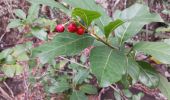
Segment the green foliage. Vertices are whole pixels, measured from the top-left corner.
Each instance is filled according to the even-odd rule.
[[[23,24],[20,19],[14,19],[12,20],[11,20],[7,27],[8,29],[13,28],[15,28],[23,25]]]
[[[2,68],[1,66],[0,69],[7,77],[13,77],[15,75],[20,75],[23,71],[23,65],[22,67],[19,63],[18,65],[18,62],[23,61],[28,61],[29,59],[28,53],[27,53],[31,48],[32,43],[30,42],[27,43],[22,45],[17,45],[14,47],[9,49],[3,50],[5,51],[0,52],[0,64],[2,64]]]
[[[96,4],[95,0],[73,0],[75,1],[71,0],[63,0],[64,2],[70,5],[75,8],[80,8],[90,10],[99,12],[101,15],[101,17],[99,19],[95,20],[95,22],[102,30],[103,32],[104,30],[104,26],[108,25],[108,23],[110,23],[112,21],[110,17],[108,16],[106,12],[101,6]]]
[[[170,46],[168,44],[161,42],[141,42],[137,43],[134,47],[134,51],[135,50],[138,52],[142,52],[144,53],[152,56],[161,62],[165,64],[170,64],[170,55],[169,50],[170,52]]]
[[[97,94],[97,90],[96,87],[92,86],[94,85],[85,84],[84,86],[83,84],[80,88],[81,91],[88,94]]]
[[[159,74],[160,78],[160,83],[158,87],[165,96],[169,99],[170,99],[170,90],[169,92],[170,88],[170,84],[166,78],[164,76],[160,75]]]
[[[86,96],[83,92],[79,91],[73,91],[72,95],[70,96],[70,100],[88,100]]]
[[[51,42],[44,44],[34,49],[33,50],[33,54],[36,54],[39,58],[41,63],[44,64],[50,61],[56,57],[56,56],[65,55],[72,55],[76,54],[80,52],[84,49],[91,45],[92,45],[94,39],[90,36],[89,35],[79,36],[78,35],[67,32],[63,32],[65,33],[60,34],[55,37],[54,38]]]
[[[104,32],[107,39],[112,31],[113,31],[118,27],[124,23],[122,20],[118,19],[114,21],[109,23],[108,25],[104,27]]]
[[[89,71],[87,70],[79,70],[77,74],[75,75],[73,79],[73,83],[78,84],[82,84],[83,81],[88,77],[89,73]]]
[[[14,11],[16,16],[22,19],[26,19],[26,15],[24,11],[20,9],[17,9]]]
[[[145,85],[151,88],[154,88],[158,86],[160,81],[159,78],[158,74],[157,73],[151,65],[145,62],[138,62],[141,67],[140,68],[139,81]]]
[[[129,74],[133,81],[132,82],[132,83],[136,83],[138,80],[140,72],[140,67],[138,63],[133,59],[132,58],[128,58],[128,62],[127,69],[126,69],[128,74]]]
[[[26,0],[32,4],[35,4],[40,5],[41,4],[49,6],[53,8],[57,8],[64,12],[65,13],[70,14],[70,10],[65,7],[61,4],[57,2],[54,0]]]
[[[44,41],[47,40],[47,32],[44,30],[40,28],[32,28],[32,31],[31,31],[33,35],[39,39],[44,40]]]
[[[92,49],[90,56],[90,59],[92,72],[97,78],[100,85],[100,86],[105,87],[106,87],[114,83],[119,81],[122,77],[124,71],[125,73],[126,60],[125,56],[120,52],[112,49],[108,47],[104,46],[100,46],[98,47],[94,47],[96,48]]]
[[[87,27],[90,25],[93,20],[99,18],[101,16],[100,13],[99,13],[95,11],[87,10],[79,8],[75,8],[72,12],[72,16],[77,16],[81,18],[85,23]]]
[[[38,4],[32,4],[30,8],[29,9],[27,19],[28,22],[31,23],[37,18],[38,18],[39,11],[40,7]]]
[[[139,32],[145,24],[148,24],[152,22],[163,22],[162,18],[157,14],[153,14],[149,12],[149,8],[145,5],[139,4],[135,4],[130,7],[122,11],[123,12],[117,11],[115,14],[115,18],[120,18],[118,19],[124,20],[127,22],[122,25],[122,26],[117,28],[115,34],[116,32],[116,37],[118,37],[120,44],[124,44],[122,43],[126,41],[130,38]]]
[[[68,81],[62,81],[64,82],[60,81],[62,82],[56,82],[52,84],[54,85],[49,87],[49,92],[52,93],[61,93],[69,89],[70,88],[69,83],[66,82]]]

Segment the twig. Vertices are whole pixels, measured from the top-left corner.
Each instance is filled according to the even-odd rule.
[[[12,0],[4,0],[4,2],[8,7],[8,12],[11,13],[11,14],[13,18],[14,20],[15,18],[15,17],[13,13],[13,10],[11,6],[12,4]],[[10,2],[10,3],[9,4],[9,2]]]
[[[71,60],[61,56],[58,56],[64,60],[66,60],[72,63],[74,63],[78,65],[87,69],[89,69],[89,67],[84,65]]]
[[[101,95],[105,92],[105,88],[101,88],[103,89],[99,92],[98,99],[99,100],[101,100]]]
[[[120,95],[123,99],[124,100],[128,100],[128,98],[118,89],[111,85],[110,86],[111,88]]]
[[[13,100],[13,98],[11,98],[0,86],[0,91],[2,95],[1,96],[7,100]]]
[[[1,35],[0,40],[1,41],[6,34],[6,31],[5,33]]]
[[[118,50],[119,48],[113,46],[108,43],[101,38],[96,34],[95,33],[93,28],[91,34],[91,35],[97,39],[95,40],[97,40],[103,43],[113,49],[114,49]]]
[[[22,81],[24,81],[25,89],[25,100],[29,100],[29,90],[27,82],[27,76],[29,75],[26,74],[27,72],[26,68],[27,70],[27,65],[24,63],[25,64],[23,76],[24,80]]]
[[[7,88],[11,94],[12,98],[15,98],[14,95],[13,91],[11,89],[5,81],[3,81],[3,83]]]

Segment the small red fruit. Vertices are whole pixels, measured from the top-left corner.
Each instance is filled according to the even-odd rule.
[[[74,23],[70,23],[67,28],[68,30],[68,32],[72,32],[72,33],[77,31],[77,25]]]
[[[55,29],[56,29],[57,32],[64,32],[65,29],[63,25],[62,24],[58,24],[60,25],[57,25]]]
[[[77,29],[76,33],[79,35],[83,35],[85,31],[86,30],[82,27],[80,25]]]

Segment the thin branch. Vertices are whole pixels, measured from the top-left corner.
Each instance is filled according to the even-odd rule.
[[[5,98],[7,100],[12,100],[14,99],[10,97],[3,89],[3,88],[0,87],[0,91],[2,95],[0,95],[4,97],[2,98]]]
[[[122,93],[124,92],[122,92],[118,89],[115,87],[111,85],[110,86],[111,88],[120,95],[123,99],[124,100],[128,100],[128,98]]]
[[[91,35],[97,39],[95,40],[97,40],[103,43],[113,49],[114,49],[118,50],[119,48],[113,46],[108,43],[98,36],[94,31],[94,29],[92,29]]]
[[[0,40],[1,42],[3,38],[6,34],[6,32],[3,34],[2,35],[0,38]]]
[[[87,69],[89,69],[89,67],[82,64],[76,62],[64,57],[60,56],[58,56],[64,60],[66,60],[72,63],[74,63],[78,65]]]
[[[12,97],[15,98],[14,95],[13,91],[11,89],[5,81],[3,83],[7,88],[11,94]]]

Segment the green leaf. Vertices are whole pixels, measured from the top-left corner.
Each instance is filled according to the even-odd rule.
[[[26,19],[26,15],[24,11],[20,9],[16,9],[14,12],[16,16],[22,19]]]
[[[165,9],[161,12],[164,14],[170,15],[168,14],[170,14],[170,10],[166,9]]]
[[[18,64],[16,64],[15,67],[15,75],[20,75],[23,71],[24,70],[22,66]]]
[[[27,21],[30,23],[31,23],[37,18],[38,18],[39,11],[40,7],[40,5],[39,5],[35,3],[36,4],[32,4],[28,11]]]
[[[18,64],[13,64],[15,65],[3,65],[1,69],[4,73],[5,75],[9,77],[13,77],[15,75],[20,75],[23,71],[23,67]]]
[[[145,96],[144,95],[143,93],[138,93],[137,95],[133,95],[132,98],[132,100],[142,100],[140,99]]]
[[[126,59],[124,55],[117,51],[105,46],[99,46],[92,49],[90,56],[90,60],[92,72],[97,78],[100,85],[100,86],[105,87],[106,87],[114,83],[119,81],[119,79],[120,81],[124,72],[124,68],[126,65]]]
[[[118,27],[124,23],[125,22],[119,19],[118,19],[114,21],[109,23],[108,25],[104,27],[104,32],[107,39],[112,31],[113,31]]]
[[[69,89],[70,87],[70,86],[68,82],[64,82],[60,81],[62,82],[57,82],[54,84],[52,84],[54,85],[49,87],[49,92],[52,93],[61,93]]]
[[[5,59],[3,58],[7,58],[7,56],[9,56],[13,51],[13,49],[11,47],[10,49],[6,49],[1,52],[0,53],[0,60]]]
[[[18,27],[23,25],[20,19],[15,19],[11,20],[7,27],[7,29],[14,28]]]
[[[169,50],[170,52],[170,46],[168,44],[161,42],[141,42],[137,43],[134,47],[134,51],[135,50],[138,52],[142,52],[146,54],[148,54],[152,56],[161,62],[165,64],[170,64],[170,55]]]
[[[3,65],[1,69],[4,73],[5,75],[9,77],[13,77],[15,74],[15,67],[12,65]]]
[[[17,58],[16,57],[17,61],[28,61],[29,59],[28,55],[25,53],[20,54]]]
[[[136,83],[138,80],[140,71],[139,67],[140,67],[138,63],[134,60],[132,58],[128,58],[128,61],[127,72],[133,80],[132,79],[132,83]]]
[[[119,18],[126,21],[126,20],[128,21],[121,26],[117,28],[115,32],[117,37],[118,39],[119,37],[120,43],[121,44],[123,44],[123,42],[128,40],[130,38],[135,35],[142,29],[145,24],[148,24],[152,22],[163,22],[163,21],[159,14],[156,14],[150,13],[149,9],[146,5],[138,4],[137,3],[128,8],[124,10],[120,13],[120,12],[115,13],[114,15],[116,15],[115,18]]]
[[[122,98],[118,92],[114,91],[114,96],[116,100],[122,100]]]
[[[156,88],[159,84],[160,80],[158,74],[153,67],[149,64],[145,62],[138,62],[141,67],[140,68],[139,81],[145,85],[151,88]]]
[[[77,16],[81,18],[85,23],[87,27],[90,25],[93,20],[99,18],[101,16],[100,13],[99,13],[95,11],[88,10],[80,8],[75,8],[72,12],[72,16]]]
[[[170,99],[170,90],[169,92],[170,88],[170,82],[168,82],[168,81],[164,76],[160,75],[159,74],[160,78],[160,83],[158,87],[163,94],[168,98],[168,100]]]
[[[38,47],[33,49],[33,56],[38,56],[40,60],[41,63],[44,64],[51,61],[53,59],[57,56],[62,55],[74,55],[80,52],[84,49],[91,45],[92,45],[93,41],[94,41],[93,37],[89,36],[91,35],[86,34],[82,36],[81,36],[67,32],[65,32],[63,33],[58,35],[50,42],[42,45]]]
[[[16,45],[13,49],[12,56],[17,57],[26,52],[26,48],[22,45]]]
[[[57,8],[64,12],[64,13],[69,14],[70,14],[71,11],[65,7],[61,4],[57,2],[54,0],[26,0],[32,4],[35,4],[40,5],[40,4],[49,6],[53,8]]]
[[[71,94],[70,99],[71,100],[88,100],[86,96],[83,92],[79,91],[75,91]]]
[[[133,95],[129,89],[124,89],[123,92],[125,96],[129,98],[133,96],[131,95]]]
[[[80,88],[81,91],[88,94],[97,94],[97,88],[92,85],[88,84],[84,84],[86,85],[82,85]]]
[[[100,5],[96,4],[95,0],[63,0],[64,2],[75,8],[79,8],[95,11],[100,12],[100,13],[102,16],[98,19],[95,20],[95,22],[102,30],[103,31],[104,30],[103,27],[108,24],[108,23],[112,21],[112,19],[108,16],[106,12]]]
[[[37,37],[39,39],[44,41],[47,40],[47,32],[45,30],[37,28],[33,28],[31,32],[32,32],[33,36]]]
[[[89,71],[87,70],[79,70],[77,74],[74,76],[73,81],[75,84],[81,84],[88,76],[89,75]]]
[[[5,63],[8,64],[15,64],[16,62],[15,58],[13,56],[9,55],[5,58]]]
[[[170,45],[170,39],[164,39],[163,42],[169,45]]]

